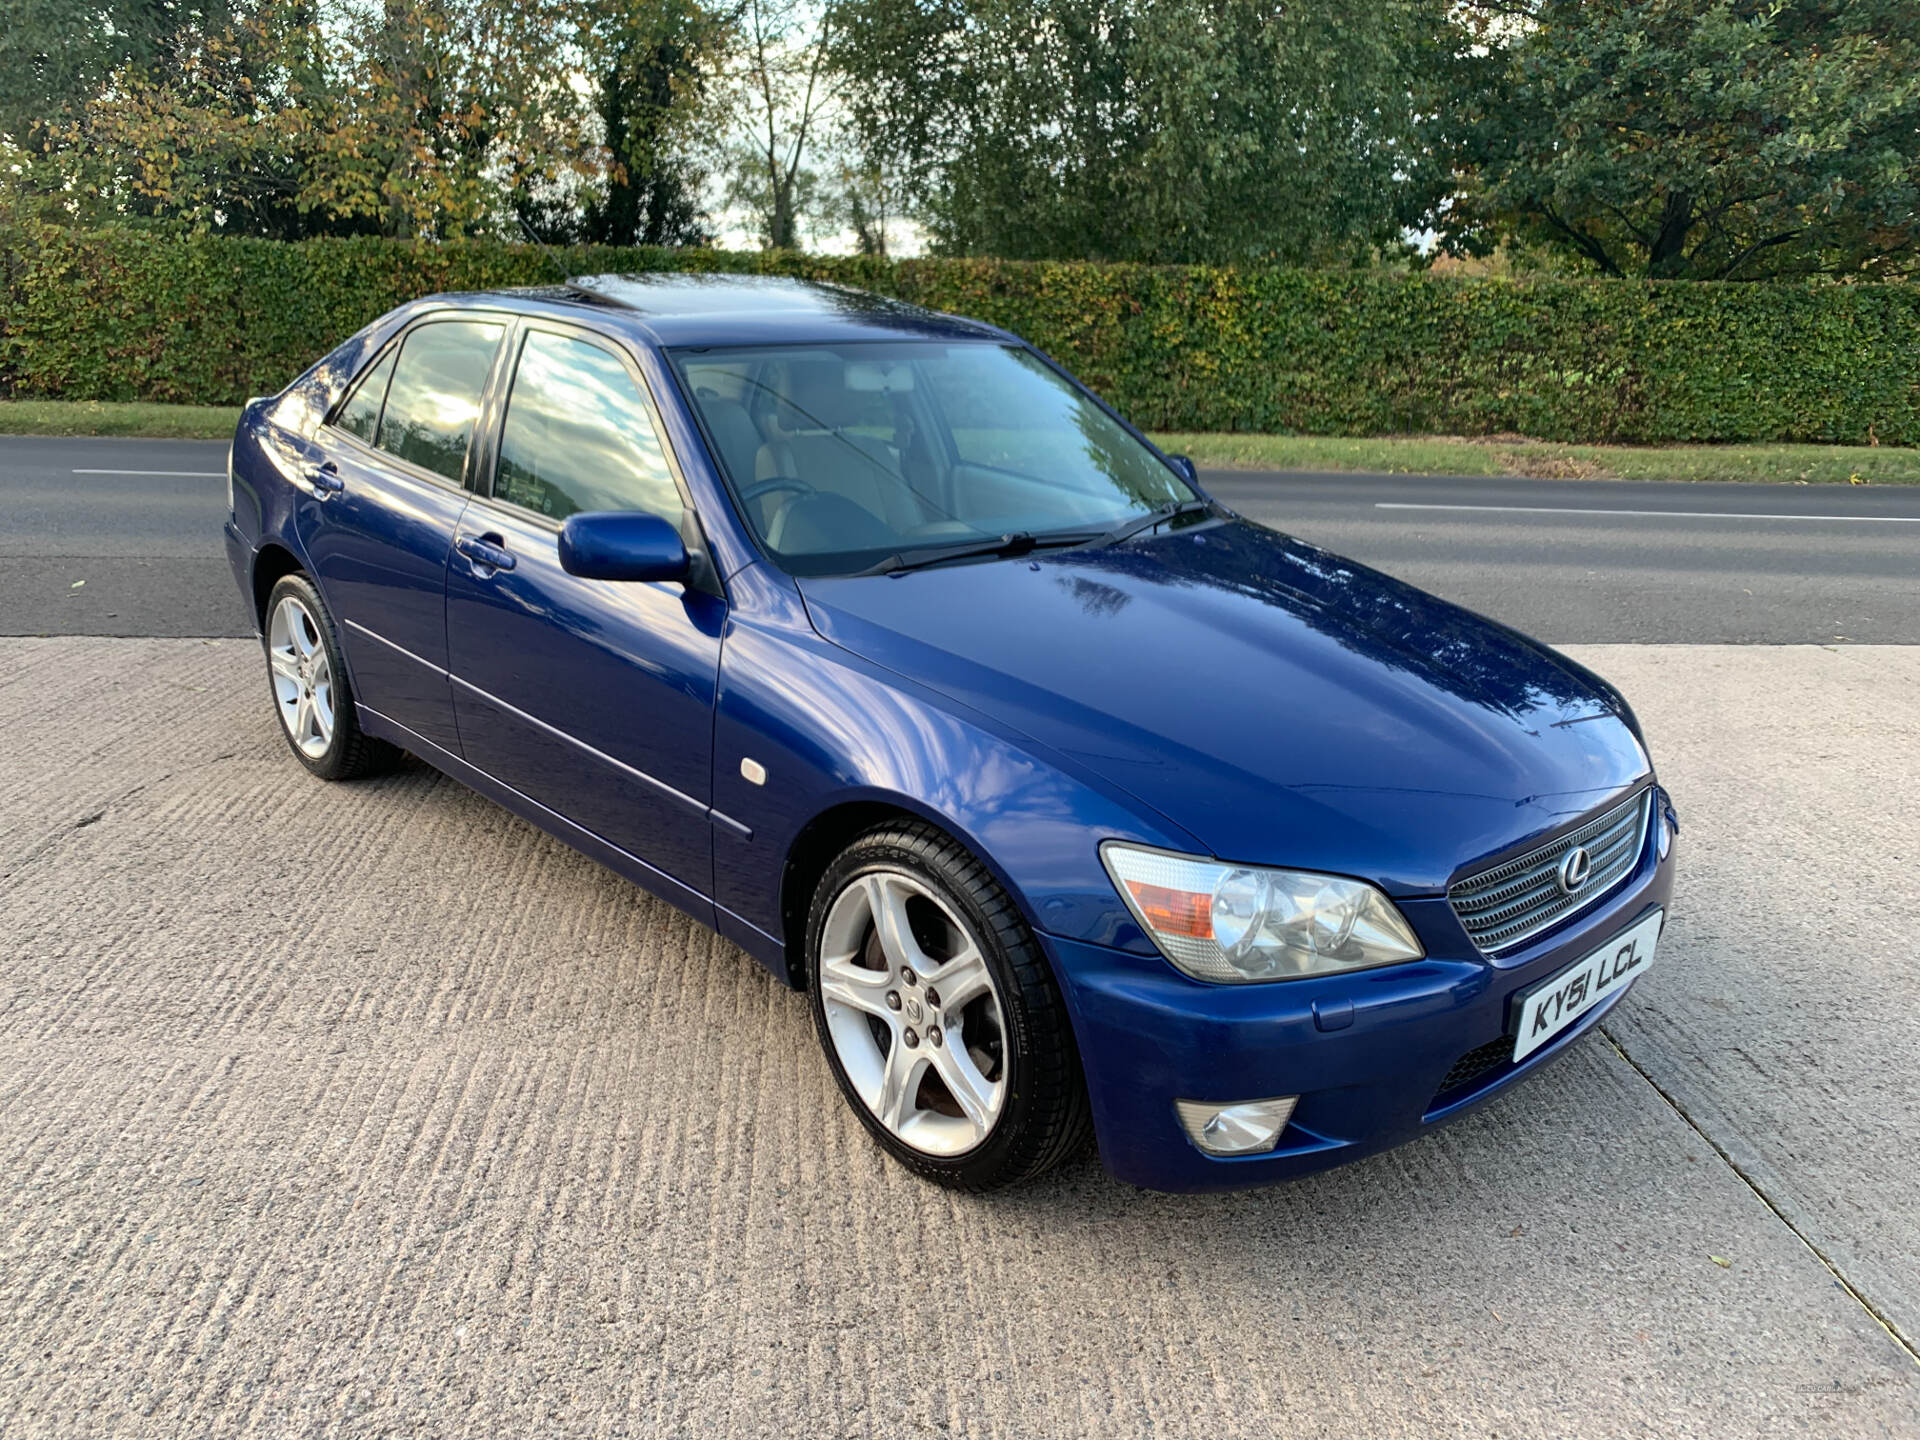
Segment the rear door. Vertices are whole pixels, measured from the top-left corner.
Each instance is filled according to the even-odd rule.
[[[570,326],[527,320],[517,334],[485,483],[460,522],[448,570],[448,646],[457,721],[467,761],[704,897],[711,892],[710,804],[713,709],[725,606],[714,585],[586,580],[562,570],[556,549],[560,524],[575,511],[643,510],[675,521],[693,552],[701,550],[700,532],[664,443],[657,413],[636,367],[610,342]]]
[[[467,466],[484,392],[507,329],[503,317],[466,314],[432,317],[410,327],[377,356],[320,433],[321,463],[306,477],[313,498],[300,504],[297,531],[338,623],[357,700],[448,752],[461,752],[448,682],[445,616],[446,570],[457,524],[468,503]]]

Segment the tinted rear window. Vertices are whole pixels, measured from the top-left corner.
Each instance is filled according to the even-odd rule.
[[[396,351],[390,349],[362,380],[338,414],[336,424],[369,444],[373,443],[394,362]]]
[[[378,447],[458,483],[462,476],[466,451],[478,414],[481,396],[504,327],[498,324],[449,320],[423,325],[406,336],[390,385],[378,432]]]

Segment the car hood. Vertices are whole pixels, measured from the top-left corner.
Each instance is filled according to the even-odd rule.
[[[1144,802],[1222,858],[1364,876],[1400,894],[1437,893],[1459,869],[1582,815],[1647,775],[1650,765],[1616,694],[1586,671],[1517,633],[1368,568],[1277,533],[1234,519],[1124,543],[876,576],[800,580],[814,626],[830,641],[984,712],[1074,759]]]

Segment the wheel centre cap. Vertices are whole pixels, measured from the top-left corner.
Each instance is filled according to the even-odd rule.
[[[910,996],[905,999],[905,1014],[910,1021],[917,1022],[921,1020],[924,1012],[921,1002],[916,998]]]

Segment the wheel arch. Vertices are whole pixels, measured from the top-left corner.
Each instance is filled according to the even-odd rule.
[[[327,599],[318,577],[301,558],[279,540],[267,540],[261,544],[254,556],[250,581],[257,633],[264,637],[267,630],[266,608],[274,587],[288,575],[299,575],[318,591],[323,602]],[[337,662],[349,686],[356,693],[351,658],[347,652],[344,636],[336,620],[334,627]]]
[[[265,632],[267,602],[275,585],[288,574],[308,574],[305,567],[294,553],[276,541],[268,541],[260,546],[255,555],[252,568],[251,583],[254,619],[259,630]]]
[[[1034,920],[1025,896],[982,846],[949,819],[899,796],[874,795],[844,800],[819,813],[800,828],[789,845],[781,873],[780,910],[787,982],[796,990],[806,990],[806,929],[814,892],[832,862],[859,836],[893,822],[909,822],[931,826],[958,844],[982,864],[1007,893],[1030,926]]]

